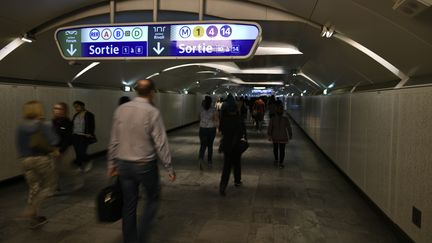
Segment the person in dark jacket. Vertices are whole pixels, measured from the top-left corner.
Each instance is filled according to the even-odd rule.
[[[85,109],[85,104],[81,101],[74,101],[73,105],[76,111],[75,115],[73,117],[72,121],[73,127],[73,131],[72,140],[76,155],[75,165],[85,172],[89,171],[93,165],[89,161],[87,153],[87,149],[89,145],[96,142],[95,131],[95,118],[93,114]]]
[[[236,103],[231,93],[227,98],[222,107],[221,111],[220,130],[223,136],[222,141],[222,150],[224,154],[224,164],[222,173],[221,178],[219,190],[221,196],[225,196],[225,191],[228,184],[229,179],[232,166],[234,170],[234,180],[235,186],[239,186],[242,184],[241,179],[241,152],[238,151],[237,148],[242,138],[246,138],[246,131],[244,123],[240,116]]]
[[[56,103],[53,107],[53,115],[52,124],[56,132],[56,133],[59,137],[59,141],[58,145],[60,154],[63,154],[70,145],[72,145],[72,131],[73,125],[68,115],[68,108],[67,104],[63,102],[58,102],[60,103]]]
[[[47,198],[53,194],[57,186],[57,174],[55,171],[54,158],[58,156],[58,151],[54,145],[58,144],[58,139],[50,123],[44,122],[44,113],[42,104],[37,101],[31,101],[24,104],[23,111],[24,122],[18,126],[17,133],[17,150],[21,159],[21,164],[29,189],[26,209],[23,216],[30,220],[29,228],[34,229],[43,225],[48,222],[46,217],[40,215],[41,205]]]
[[[275,101],[275,114],[270,120],[268,128],[268,134],[269,140],[273,142],[274,159],[274,165],[280,168],[284,168],[285,147],[286,145],[292,137],[292,129],[288,117],[284,116],[284,110],[283,105],[281,101]]]

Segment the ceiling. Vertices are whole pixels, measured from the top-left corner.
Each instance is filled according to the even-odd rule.
[[[140,61],[105,61],[73,81],[74,85],[81,86],[120,88],[123,82],[132,82],[156,73],[161,74],[154,77],[158,89],[168,91],[183,91],[207,93],[215,92],[219,93],[228,91],[245,92],[251,89],[253,85],[238,85],[228,80],[234,78],[239,79],[247,83],[277,81],[282,81],[290,86],[283,86],[284,92],[300,94],[305,89],[310,94],[318,94],[332,83],[335,89],[351,90],[353,86],[373,88],[392,86],[401,79],[372,58],[345,42],[337,38],[321,38],[321,25],[334,25],[337,34],[348,38],[364,46],[383,58],[411,78],[408,84],[415,85],[417,80],[426,83],[432,83],[432,8],[427,9],[415,16],[409,16],[392,9],[394,0],[257,0],[249,1],[205,0],[205,19],[228,19],[249,20],[257,22],[262,26],[263,43],[287,43],[295,46],[304,54],[300,55],[278,55],[256,56],[247,61],[237,61],[233,63],[221,63],[222,68],[215,68],[215,62],[207,60],[179,61],[154,60]],[[24,44],[0,61],[0,77],[2,81],[45,83],[65,85],[78,73],[91,62],[82,61],[71,63],[62,59],[53,38],[55,30],[59,27],[78,24],[92,24],[109,23],[109,1],[91,0],[76,0],[72,1],[60,0],[2,0],[0,11],[0,49],[24,33],[33,32],[38,40],[30,44]],[[194,21],[198,20],[199,0],[159,0],[158,21]],[[152,22],[153,0],[125,0],[116,2],[117,9],[115,19],[116,23],[135,22]],[[241,71],[228,73],[222,65],[235,66],[238,70],[253,69],[275,69],[282,71],[278,74],[265,73],[259,74],[245,74]],[[201,63],[196,65],[188,65],[169,71],[162,71],[167,68],[190,63]],[[320,85],[316,85],[302,75],[291,76],[299,70]]]

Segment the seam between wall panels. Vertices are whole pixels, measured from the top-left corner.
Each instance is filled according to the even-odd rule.
[[[348,158],[347,165],[347,174],[349,174],[350,169],[351,165],[351,161],[350,157],[351,153],[351,129],[352,111],[352,96],[353,95],[349,94],[348,99],[349,108],[348,113],[349,111],[348,131],[348,139],[347,154],[348,152],[347,160]]]

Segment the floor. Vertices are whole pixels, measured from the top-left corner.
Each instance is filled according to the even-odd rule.
[[[401,242],[386,221],[376,212],[369,205],[305,136],[298,128],[294,126],[294,138],[286,148],[286,168],[280,169],[273,166],[272,145],[267,141],[265,133],[249,129],[250,148],[242,156],[242,168],[243,186],[235,188],[231,177],[226,197],[221,197],[218,192],[223,157],[215,151],[213,169],[205,167],[203,171],[199,170],[197,159],[199,143],[197,125],[169,133],[170,147],[173,157],[173,163],[177,173],[177,181],[170,183],[165,172],[161,172],[163,185],[161,206],[151,238],[151,243],[186,242],[202,243],[206,242],[240,243],[244,242],[263,243],[282,243],[286,242],[299,243],[323,242],[336,243],[356,243],[373,242],[386,243]],[[98,158],[92,172],[77,176],[84,177],[85,185],[81,189],[65,195],[51,197],[44,206],[43,212],[50,222],[38,230],[29,230],[26,223],[19,216],[25,205],[27,188],[24,181],[0,185],[0,242],[15,243],[59,242],[66,243],[107,243],[122,242],[121,233],[121,221],[111,224],[100,224],[95,217],[95,198],[99,190],[108,184],[105,167],[105,158]],[[220,138],[215,140],[215,150]]]

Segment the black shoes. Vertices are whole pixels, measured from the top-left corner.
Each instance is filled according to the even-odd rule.
[[[220,196],[225,197],[226,195],[225,190],[220,190],[219,192]]]
[[[242,184],[241,180],[240,182],[235,182],[234,186],[235,184],[235,187],[240,187]]]
[[[285,167],[284,164],[280,163],[279,166],[280,170],[281,169]]]

